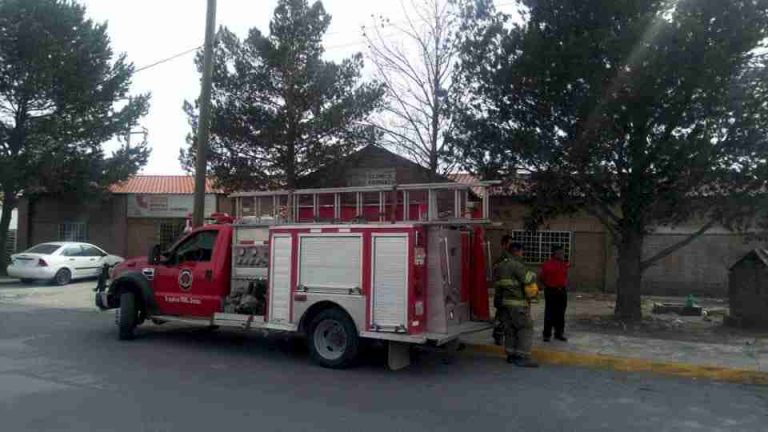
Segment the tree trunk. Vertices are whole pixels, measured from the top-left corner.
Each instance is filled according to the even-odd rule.
[[[296,154],[294,142],[291,140],[294,138],[290,138],[287,148],[286,167],[285,165],[286,177],[286,187],[288,190],[292,190],[296,189],[297,185],[296,166]]]
[[[17,204],[15,194],[11,194],[5,193],[2,202],[2,211],[0,214],[0,274],[5,275],[9,257],[7,255],[7,248],[8,234],[12,211],[14,210]]]
[[[627,321],[639,321],[642,317],[641,306],[642,269],[641,265],[643,242],[643,234],[635,232],[624,232],[618,246],[618,273],[617,296],[615,307],[615,314],[617,318]]]

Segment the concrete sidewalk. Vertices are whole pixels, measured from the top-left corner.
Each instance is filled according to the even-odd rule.
[[[556,341],[543,343],[537,329],[533,353],[534,357],[543,363],[609,368],[614,370],[652,372],[697,378],[707,378],[738,382],[768,384],[768,340],[756,339],[748,344],[740,345],[691,342],[584,332],[570,333],[568,343]],[[502,356],[504,352],[503,347],[494,346],[490,330],[465,336],[462,340],[474,351]]]

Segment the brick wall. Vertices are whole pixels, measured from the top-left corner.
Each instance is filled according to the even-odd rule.
[[[125,256],[130,257],[135,257],[144,256],[148,254],[150,247],[158,242],[157,234],[159,219],[150,219],[132,218],[127,220],[127,229],[129,233]]]
[[[643,293],[655,295],[686,295],[692,293],[699,296],[726,297],[728,287],[728,269],[739,257],[760,244],[747,241],[747,236],[729,232],[724,229],[713,229],[711,233],[703,235],[690,244],[658,262],[643,274]],[[571,216],[559,217],[545,222],[539,230],[572,231],[573,255],[570,275],[574,288],[589,290],[597,289],[615,293],[617,277],[616,249],[609,234],[597,219],[585,213],[578,213]],[[525,204],[509,197],[491,197],[490,209],[492,220],[502,223],[492,229],[494,254],[497,254],[499,239],[504,232],[524,228],[523,221],[529,209]],[[681,240],[700,226],[693,222],[687,226],[676,229],[661,229],[645,238],[644,256],[650,256],[664,248]]]
[[[686,247],[659,261],[647,270],[644,275],[644,292],[649,294],[670,295],[686,295],[690,293],[700,296],[723,297],[727,296],[729,267],[758,244],[749,242],[744,235],[735,234],[703,234]],[[653,234],[646,237],[644,247],[644,254],[648,256],[685,238],[683,234]]]
[[[547,221],[538,229],[542,230],[567,231],[571,232],[571,267],[569,273],[569,281],[573,289],[588,291],[606,291],[606,262],[611,244],[609,237],[598,220],[588,215],[581,213],[572,216],[560,217]],[[529,210],[527,205],[509,197],[492,197],[490,204],[491,220],[502,223],[489,229],[489,236],[492,242],[493,256],[498,256],[501,236],[513,230],[524,230],[524,219]]]
[[[112,195],[102,199],[96,199],[85,202],[67,201],[51,197],[42,197],[31,203],[24,199],[19,207],[19,229],[21,233],[19,237],[20,247],[26,247],[43,242],[59,240],[59,225],[66,222],[81,223],[86,223],[86,240],[103,248],[110,253],[121,255],[125,252],[126,231],[125,216],[125,197],[120,195]]]

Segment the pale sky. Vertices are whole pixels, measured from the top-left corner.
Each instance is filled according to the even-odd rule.
[[[140,68],[202,44],[204,39],[206,0],[78,0],[87,7],[86,15],[98,22],[107,22],[113,50],[126,53],[130,61]],[[134,94],[150,92],[152,96],[149,113],[139,123],[148,130],[148,141],[152,151],[149,162],[141,172],[145,174],[183,174],[178,158],[179,149],[186,145],[185,138],[190,130],[182,106],[184,99],[192,101],[199,95],[199,76],[193,62],[194,52],[137,73],[133,78],[132,90]],[[327,60],[337,60],[367,50],[360,31],[360,26],[372,23],[372,15],[383,15],[394,21],[403,21],[404,15],[400,0],[324,0],[323,4],[332,21],[324,41]],[[216,21],[218,26],[224,25],[241,37],[245,36],[250,28],[257,27],[266,34],[277,0],[218,0]],[[511,9],[513,2],[501,0],[496,3],[504,11]],[[116,144],[107,143],[105,149],[114,149]]]

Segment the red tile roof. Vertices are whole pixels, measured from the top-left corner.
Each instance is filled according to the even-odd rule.
[[[184,175],[180,176],[166,175],[137,175],[124,182],[110,186],[110,192],[117,194],[194,194],[194,177]],[[209,178],[206,185],[206,193],[221,193],[221,190],[215,188],[211,179]]]

